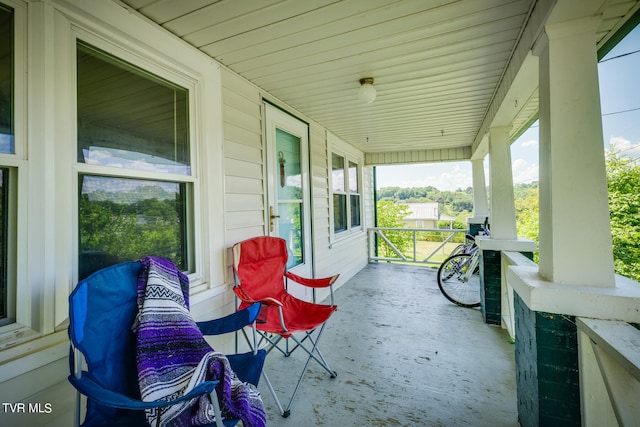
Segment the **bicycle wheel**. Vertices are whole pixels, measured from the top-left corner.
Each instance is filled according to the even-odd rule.
[[[439,287],[444,296],[450,301],[458,305],[465,307],[476,307],[480,305],[480,278],[477,270],[477,256],[466,254],[458,254],[448,258],[443,262],[438,270],[437,278]],[[476,270],[467,274],[469,269]]]

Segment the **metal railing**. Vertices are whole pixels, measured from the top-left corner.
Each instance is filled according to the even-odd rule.
[[[463,229],[417,228],[396,228],[374,227],[368,229],[369,247],[369,262],[379,261],[405,263],[438,266],[450,253],[453,248],[464,241],[464,237],[467,231]]]

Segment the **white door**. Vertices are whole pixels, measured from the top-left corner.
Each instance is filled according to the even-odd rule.
[[[312,277],[311,226],[310,206],[308,125],[292,116],[273,106],[265,103],[267,184],[267,226],[269,235],[281,237],[287,241],[288,255],[287,269],[302,276]],[[304,292],[297,288],[288,290],[297,296],[307,298],[312,294]]]

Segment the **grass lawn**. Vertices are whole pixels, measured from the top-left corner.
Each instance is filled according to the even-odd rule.
[[[420,260],[425,258],[439,246],[442,242],[420,241],[416,241],[416,257]],[[437,253],[432,256],[431,261],[443,262],[449,255],[454,248],[460,244],[458,243],[453,243],[449,242],[439,249]]]
[[[422,261],[438,247],[442,243],[440,242],[418,240],[416,243],[416,257],[418,261]],[[440,263],[446,259],[454,248],[459,245],[459,243],[449,242],[441,248],[428,260],[432,262]],[[412,252],[413,248],[411,248],[404,252],[407,258],[412,258],[413,254]],[[433,264],[424,264],[433,267]]]

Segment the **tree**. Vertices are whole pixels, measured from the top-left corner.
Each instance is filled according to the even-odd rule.
[[[606,161],[609,196],[609,203],[615,272],[625,276],[640,282],[640,166],[634,163],[634,160],[620,154],[613,146],[608,153]]]
[[[537,186],[532,187],[526,186],[519,188],[515,192],[515,204],[516,218],[517,236],[532,240],[536,242],[536,247],[538,246],[539,238],[539,192]],[[538,263],[538,251],[534,252],[534,261]]]
[[[459,189],[455,191],[441,191],[432,186],[425,187],[413,187],[409,188],[391,187],[384,187],[377,190],[377,197],[378,201],[385,201],[411,203],[415,203],[436,202],[440,204],[441,213],[446,215],[455,216],[465,211],[470,212],[473,210],[473,189],[469,187],[463,190]]]
[[[611,226],[615,272],[630,278],[636,281],[640,281],[640,190],[640,165],[635,164],[634,160],[622,155],[613,147],[607,154],[606,162]],[[537,243],[539,230],[539,204],[538,183],[517,185],[514,192],[515,196],[517,231],[519,236],[533,240]],[[537,252],[533,258],[537,262]]]
[[[400,221],[409,215],[409,209],[407,205],[394,203],[389,201],[377,201],[377,226],[383,228],[403,228],[405,224]],[[411,246],[411,234],[408,232],[394,231],[383,231],[385,236],[399,251],[403,252]],[[383,241],[379,241],[378,247],[384,257],[395,257],[397,256],[390,246]]]

